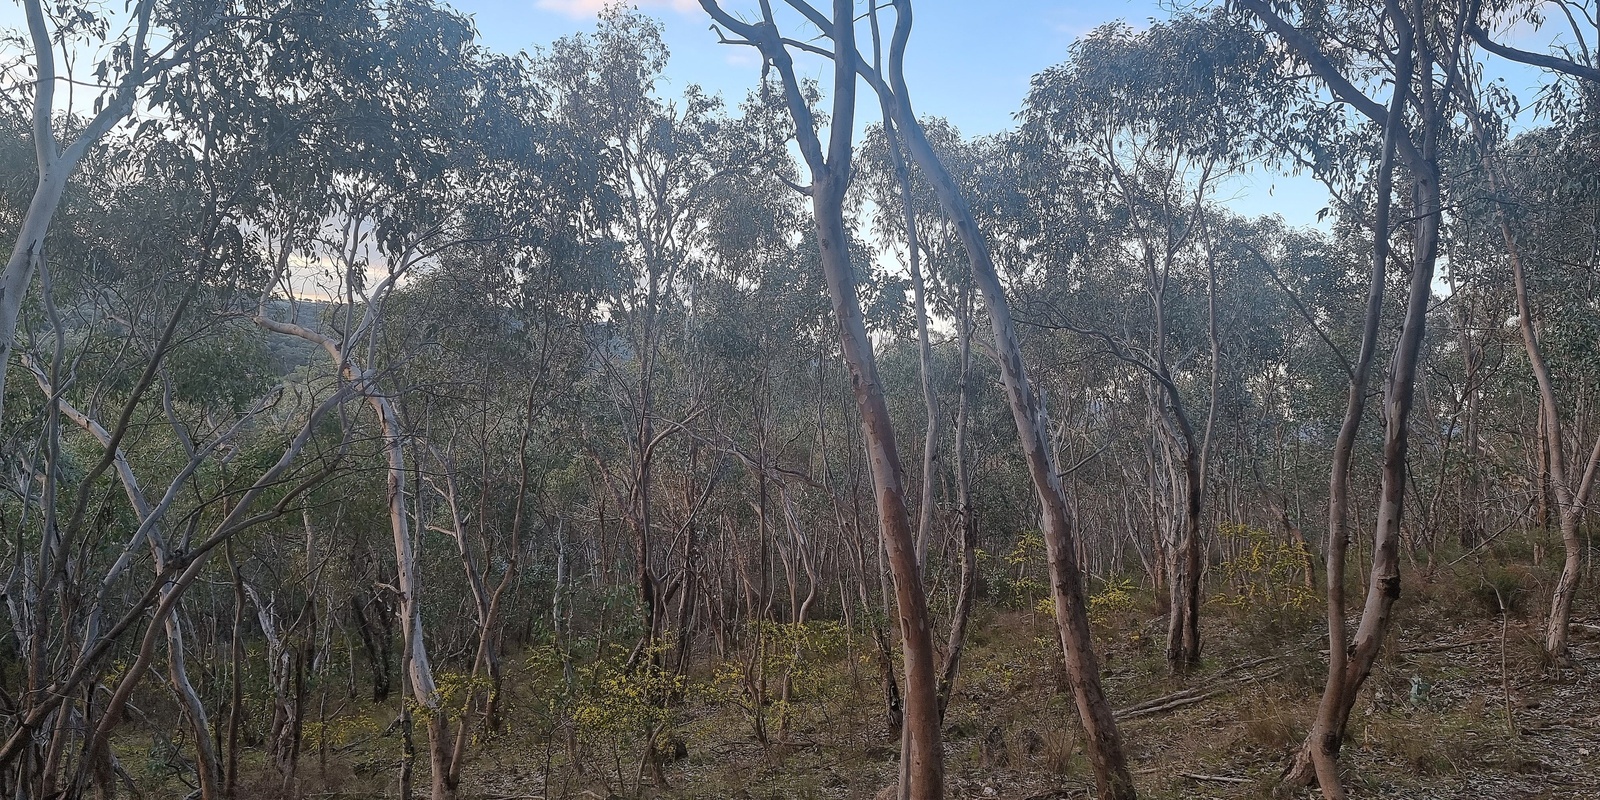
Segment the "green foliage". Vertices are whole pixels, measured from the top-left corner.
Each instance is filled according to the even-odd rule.
[[[456,671],[436,671],[435,678],[437,705],[445,713],[456,715],[465,714],[474,697],[491,689],[492,683],[488,676]]]
[[[1477,582],[1468,590],[1470,595],[1489,616],[1499,616],[1502,612],[1512,615],[1519,615],[1524,611],[1526,599],[1531,587],[1532,579],[1527,568],[1521,565],[1508,565],[1496,559],[1482,566]]]
[[[670,727],[674,720],[673,698],[681,696],[686,688],[685,678],[670,671],[658,662],[669,648],[667,642],[654,642],[647,647],[631,670],[615,659],[603,659],[578,670],[580,687],[571,712],[579,737],[591,744],[605,746],[653,737]]]
[[[325,744],[331,748],[341,748],[357,742],[371,739],[381,734],[384,724],[377,713],[380,709],[373,709],[366,713],[344,714],[330,719],[325,722],[313,720],[304,722],[305,748],[309,750],[319,748]]]
[[[230,326],[204,342],[187,343],[175,349],[167,358],[166,362],[173,377],[175,397],[205,407],[222,406],[236,413],[242,411],[269,389],[273,382],[272,365],[265,340],[255,331]]]
[[[1009,608],[1021,609],[1033,606],[1042,594],[1048,601],[1048,585],[1042,580],[1029,573],[1029,567],[1037,568],[1044,564],[1045,545],[1042,532],[1038,530],[1027,530],[1019,537],[1009,551],[998,560],[997,566],[1001,571],[992,582],[1003,605]],[[980,550],[979,557],[980,566],[989,558],[987,554]]]
[[[1264,529],[1241,523],[1227,523],[1219,526],[1218,534],[1229,542],[1229,546],[1236,554],[1217,567],[1225,578],[1227,589],[1212,598],[1211,603],[1236,609],[1303,610],[1315,607],[1321,600],[1316,593],[1304,585],[1302,579],[1311,554],[1297,542],[1291,542]]]
[[[1126,613],[1136,610],[1135,585],[1130,579],[1107,580],[1101,590],[1091,595],[1088,602],[1089,607],[1088,611],[1091,622],[1101,625],[1107,624],[1114,615]]]

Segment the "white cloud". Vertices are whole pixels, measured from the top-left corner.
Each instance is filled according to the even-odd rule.
[[[576,19],[592,17],[596,15],[614,0],[536,0],[535,7],[541,10],[558,13]],[[691,13],[699,10],[698,0],[633,0],[628,5],[635,5],[642,9],[666,7],[680,13]]]

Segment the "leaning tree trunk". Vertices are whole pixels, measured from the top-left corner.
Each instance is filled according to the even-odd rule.
[[[916,547],[918,565],[925,570],[934,513],[934,489],[940,431],[938,402],[934,387],[934,370],[927,309],[925,281],[921,261],[920,243],[909,171],[893,123],[887,97],[881,97],[885,140],[889,158],[901,198],[908,253],[908,263],[912,284],[913,304],[917,328],[921,390],[925,407],[925,427]]]
[[[195,739],[200,800],[215,800],[223,796],[222,773],[205,708],[188,675],[180,602],[175,600],[163,623],[167,644],[169,684],[189,717]],[[171,553],[171,543],[161,531],[163,527],[157,520],[158,514],[141,487],[123,450],[101,424],[56,395],[47,376],[24,355],[23,364],[33,370],[36,382],[45,396],[53,399],[60,412],[97,440],[103,447],[110,448],[113,467],[141,527],[147,528],[146,539],[158,574],[166,571]],[[53,770],[46,769],[44,779],[54,781]],[[70,705],[60,715],[64,724]]]
[[[764,20],[759,26],[746,23],[723,10],[715,0],[701,0],[702,7],[719,23],[758,48],[779,74],[800,150],[811,172],[810,196],[824,276],[839,327],[842,353],[850,371],[853,394],[860,414],[883,539],[892,574],[902,636],[906,688],[899,795],[914,800],[934,800],[943,796],[942,734],[937,705],[937,684],[930,621],[903,484],[903,473],[892,424],[856,288],[843,207],[850,178],[857,64],[853,0],[834,0],[832,21],[807,6],[811,17],[827,26],[835,40],[832,116],[826,150],[784,40],[779,35],[769,7],[763,6]]]
[[[824,271],[840,330],[841,345],[851,373],[853,391],[862,420],[876,495],[879,520],[892,574],[904,652],[905,693],[902,735],[905,775],[901,790],[913,799],[942,797],[942,748],[929,614],[916,556],[916,544],[906,504],[902,470],[889,412],[855,287],[842,206],[847,171],[836,168],[813,178],[813,205]]]
[[[150,63],[148,42],[155,2],[139,2],[133,10],[133,35],[121,43],[128,70],[67,147],[58,147],[54,98],[57,80],[53,38],[64,33],[60,28],[52,35],[47,26],[46,5],[38,0],[22,0],[34,64],[33,96],[31,106],[32,135],[38,179],[0,278],[0,419],[3,415],[7,368],[14,344],[16,327],[51,224],[63,198],[70,177],[89,150],[133,111],[141,87],[159,72],[176,67],[180,60],[169,58]],[[213,20],[190,31],[195,42],[204,37]]]
[[[1496,218],[1512,271],[1519,328],[1525,351],[1539,391],[1539,429],[1543,436],[1539,445],[1546,455],[1544,467],[1554,491],[1559,528],[1564,548],[1563,569],[1552,592],[1544,643],[1546,653],[1556,664],[1566,661],[1568,632],[1580,571],[1583,547],[1580,528],[1600,461],[1600,437],[1596,442],[1581,474],[1574,483],[1567,469],[1564,432],[1554,381],[1535,328],[1524,263],[1503,207],[1496,207]],[[1497,195],[1505,192],[1508,184],[1485,133],[1479,130],[1480,145],[1492,187]],[[1541,474],[1538,487],[1542,496],[1547,491]]]
[[[1075,535],[1065,493],[1050,444],[1046,411],[1030,384],[1007,299],[985,240],[963,194],[929,142],[911,106],[903,73],[904,51],[913,20],[909,0],[893,0],[897,14],[888,66],[889,85],[877,80],[874,88],[891,96],[895,121],[903,132],[910,154],[931,182],[945,212],[956,227],[968,255],[969,265],[989,313],[1002,380],[1026,461],[1042,509],[1041,527],[1045,538],[1053,598],[1069,680],[1087,737],[1086,751],[1094,771],[1100,796],[1106,800],[1131,800],[1136,794],[1112,711],[1101,686],[1099,661],[1093,647]],[[835,29],[834,39],[843,48],[842,29]]]

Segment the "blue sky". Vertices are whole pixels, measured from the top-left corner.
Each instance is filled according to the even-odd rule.
[[[907,75],[918,114],[944,116],[969,135],[990,134],[1011,127],[1034,74],[1064,59],[1072,40],[1102,24],[1122,19],[1136,28],[1170,15],[1173,6],[1206,5],[1204,0],[916,0],[916,23],[907,55]],[[632,5],[661,20],[672,55],[665,92],[675,93],[694,83],[736,102],[757,82],[760,64],[750,49],[718,44],[707,16],[695,0],[633,0]],[[453,7],[474,17],[486,44],[509,53],[530,48],[592,27],[597,13],[609,0],[452,0]],[[1308,176],[1282,175],[1259,170],[1231,178],[1219,188],[1218,199],[1243,215],[1279,214],[1292,225],[1317,225],[1316,214],[1330,202],[1322,186]],[[1514,90],[1526,98],[1542,78],[1537,71],[1513,67],[1494,60],[1489,74],[1506,76]],[[1512,31],[1510,42],[1543,50],[1534,31]],[[806,69],[826,87],[832,71],[815,60]],[[864,103],[857,115],[867,122],[876,119],[876,107]],[[742,0],[723,0],[730,11],[753,5]]]
[[[1043,0],[917,0],[915,28],[908,53],[907,72],[920,113],[946,116],[970,134],[992,133],[1008,127],[1026,92],[1032,75],[1064,59],[1067,46],[1080,35],[1105,22],[1122,19],[1138,25],[1148,18],[1167,16],[1153,0],[1101,0],[1097,2],[1047,2]],[[694,0],[633,0],[641,10],[662,20],[673,57],[669,72],[676,90],[694,82],[737,101],[759,76],[758,63],[750,49],[718,45],[708,17]],[[487,44],[497,49],[512,52],[590,27],[604,0],[452,0],[453,7],[474,17]],[[747,4],[724,2],[731,9]]]
[[[1059,0],[917,0],[914,29],[907,54],[906,76],[919,114],[946,117],[967,135],[991,134],[1011,127],[1034,74],[1065,59],[1070,42],[1100,25],[1122,19],[1136,28],[1169,15],[1171,0],[1101,0],[1090,2],[1063,2]],[[750,49],[720,45],[698,0],[633,0],[640,10],[661,20],[672,56],[665,91],[675,93],[695,83],[736,102],[757,82],[760,64]],[[590,29],[606,0],[452,0],[453,7],[473,16],[486,44],[498,50],[513,52],[544,44],[571,33]],[[1318,210],[1329,204],[1324,190],[1311,178],[1257,172],[1233,178],[1221,190],[1218,197],[1238,212],[1249,215],[1279,213],[1293,225],[1314,225]],[[826,86],[832,75],[822,63],[802,64]],[[864,121],[876,121],[876,107],[865,101],[857,115]],[[745,4],[724,1],[733,10]]]
[[[1205,5],[1205,0],[916,0],[916,24],[907,57],[907,74],[918,113],[946,117],[968,135],[990,134],[1008,128],[1028,91],[1030,76],[1064,59],[1070,42],[1097,26],[1120,19],[1140,28],[1151,18],[1165,18],[1174,4]],[[734,102],[740,100],[759,78],[759,63],[751,49],[719,45],[697,0],[631,0],[630,4],[661,20],[672,57],[664,91],[674,95],[690,84],[697,84]],[[446,0],[458,10],[473,17],[486,45],[505,52],[527,50],[593,27],[596,14],[609,0]],[[1310,177],[1279,175],[1259,171],[1231,179],[1218,197],[1237,212],[1249,215],[1278,213],[1293,225],[1316,225],[1316,212],[1328,204],[1326,192]],[[1496,59],[1491,62],[1491,75],[1505,75],[1514,91],[1529,99],[1542,78],[1538,71],[1511,67]],[[1509,42],[1540,51],[1551,36],[1523,29],[1507,33]],[[0,28],[22,27],[19,4],[0,1]],[[826,86],[832,72],[815,60],[800,65]],[[870,122],[877,113],[866,97],[857,117]],[[730,10],[753,6],[748,0],[724,0]]]

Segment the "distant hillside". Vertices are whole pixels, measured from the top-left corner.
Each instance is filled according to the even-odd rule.
[[[266,334],[266,345],[275,373],[283,377],[307,364],[317,352],[317,346],[296,337],[271,334]],[[283,300],[273,300],[268,303],[268,313],[274,319],[286,321],[319,330],[325,327],[328,315],[334,311],[334,304],[324,301],[302,299],[293,301]]]

